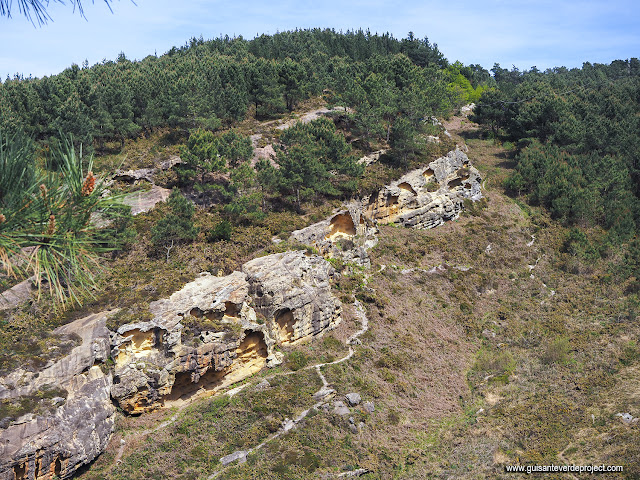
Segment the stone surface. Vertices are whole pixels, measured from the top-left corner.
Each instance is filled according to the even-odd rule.
[[[638,418],[634,418],[631,414],[627,412],[628,413],[618,413],[615,415],[621,417],[622,422],[628,425],[630,425],[634,423],[636,423],[640,420]]]
[[[366,165],[365,166],[365,167],[377,162],[383,154],[384,155],[387,151],[386,149],[382,149],[371,153],[360,158],[357,163]]]
[[[482,180],[478,172],[470,163],[467,155],[458,148],[435,160],[425,167],[411,171],[396,181],[386,186],[376,195],[346,204],[343,209],[335,211],[332,216],[322,221],[292,233],[291,239],[316,248],[320,254],[328,258],[334,258],[368,268],[370,261],[367,250],[377,244],[377,223],[397,223],[406,227],[419,228],[432,228],[442,224],[446,221],[457,218],[464,205],[464,199],[479,200],[482,196],[480,189]]]
[[[291,236],[294,240],[313,247],[317,249],[321,255],[330,258],[338,258],[345,262],[354,263],[361,266],[370,267],[370,260],[366,250],[377,244],[376,234],[378,230],[374,223],[363,215],[363,208],[361,202],[352,202],[343,209],[337,211],[327,219],[300,230],[294,231]]]
[[[220,461],[224,467],[225,466],[236,461],[239,463],[245,463],[247,459],[246,457],[247,453],[246,451],[235,451],[233,453],[220,458]]]
[[[155,175],[163,171],[169,170],[175,165],[183,163],[180,157],[174,155],[160,162],[158,167],[155,167],[136,169],[123,170],[117,169],[114,175],[114,179],[130,183],[133,183],[141,180],[153,183]]]
[[[153,208],[157,203],[166,201],[171,193],[171,189],[162,188],[154,184],[150,190],[134,192],[127,195],[123,198],[122,203],[131,206],[131,211],[132,215],[136,215],[147,212]]]
[[[270,388],[271,386],[267,379],[264,379],[254,387],[256,391],[257,390],[265,390]]]
[[[370,401],[365,401],[362,406],[364,410],[368,413],[372,413],[375,411],[375,407],[374,402]]]
[[[14,308],[29,299],[34,291],[33,278],[32,277],[17,284],[11,288],[0,293],[0,311]]]
[[[323,387],[313,395],[313,399],[317,402],[321,401],[325,401],[335,396],[336,392],[334,389],[327,387]]]
[[[274,349],[276,344],[291,344],[308,339],[334,327],[340,320],[341,306],[331,293],[329,281],[334,272],[330,264],[320,256],[306,256],[302,250],[266,256],[247,262],[242,271],[221,277],[204,274],[167,298],[150,303],[151,320],[123,325],[112,337],[112,356],[115,360],[114,382],[110,394],[124,411],[137,414],[164,406],[179,405],[198,396],[208,395],[250,376],[265,367],[275,366],[282,361],[282,354]]]
[[[57,329],[54,333],[62,335],[77,335],[83,340],[68,355],[54,362],[39,372],[15,371],[0,380],[0,399],[15,399],[32,395],[40,389],[53,386],[67,391],[66,399],[59,397],[52,399],[53,410],[42,414],[28,414],[16,419],[0,431],[0,479],[24,478],[30,480],[36,478],[52,478],[55,474],[60,478],[70,478],[79,467],[90,462],[103,451],[114,429],[115,409],[110,398],[111,376],[107,374],[103,364],[109,355],[109,332],[106,327],[106,313],[99,313],[80,319]]]
[[[350,410],[343,401],[337,401],[333,402],[333,404],[334,408],[333,413],[342,416],[351,414]]]
[[[308,339],[336,326],[341,319],[341,304],[331,293],[330,280],[336,271],[324,258],[314,255],[307,256],[305,251],[291,251],[253,259],[243,265],[243,271],[247,276],[249,291],[254,303],[256,312],[266,319],[266,325],[270,336],[280,344],[294,344]]]
[[[460,112],[465,115],[470,115],[468,114],[472,113],[475,108],[475,103],[471,103],[460,108]]]
[[[432,228],[457,217],[462,209],[464,199],[479,200],[482,196],[480,191],[481,179],[478,171],[471,166],[466,154],[457,149],[430,163],[427,167],[414,170],[382,189],[377,196],[370,198],[365,212],[365,216],[383,223],[396,223],[413,228]]]
[[[221,278],[205,273],[169,297],[150,303],[150,310],[153,317],[150,321],[124,325],[114,334],[112,356],[116,359],[114,384],[110,393],[122,409],[129,413],[139,413],[167,405],[181,404],[195,396],[223,388],[258,371],[268,364],[278,364],[278,357],[273,350],[275,343],[269,335],[267,327],[256,322],[256,313],[249,304],[248,291],[249,285],[240,271]],[[185,330],[184,323],[193,325],[189,331]]]
[[[360,394],[356,393],[350,393],[345,395],[345,397],[347,401],[350,406],[356,406],[360,404],[361,402],[361,398]]]
[[[156,172],[157,168],[140,168],[142,169],[131,170],[117,170],[114,175],[115,179],[130,183],[132,183],[140,180],[144,180],[149,182],[153,182],[153,177]]]

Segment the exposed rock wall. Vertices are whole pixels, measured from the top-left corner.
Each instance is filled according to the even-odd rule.
[[[54,333],[62,335],[78,334],[82,339],[82,344],[73,349],[71,353],[37,373],[18,370],[0,380],[0,397],[4,400],[29,397],[45,386],[53,386],[66,390],[67,398],[53,398],[53,409],[46,413],[37,414],[29,413],[17,419],[0,431],[0,480],[33,479],[69,478],[80,466],[88,463],[101,453],[106,446],[114,427],[115,409],[110,399],[111,377],[101,366],[109,356],[109,332],[106,327],[106,313],[88,316],[57,329]]]
[[[329,258],[336,258],[362,266],[370,267],[370,260],[366,251],[377,243],[375,236],[377,229],[372,221],[364,216],[361,202],[352,202],[344,209],[336,212],[327,219],[300,230],[294,231],[291,236],[295,240],[307,245],[312,246],[318,250],[320,254]]]
[[[331,295],[329,281],[334,269],[325,259],[298,251],[262,257],[245,264],[243,272],[235,272],[223,278],[204,274],[169,297],[150,303],[151,320],[123,325],[114,333],[105,328],[107,313],[91,315],[59,328],[54,332],[63,335],[79,335],[83,342],[67,355],[38,372],[18,370],[0,379],[0,400],[26,397],[49,385],[67,391],[67,398],[55,398],[46,413],[25,415],[0,427],[0,480],[37,480],[70,477],[80,466],[93,460],[106,446],[114,427],[115,411],[113,400],[127,413],[137,414],[163,406],[179,405],[197,396],[210,393],[241,380],[265,367],[278,365],[283,355],[275,350],[276,344],[295,343],[318,334],[340,322],[341,304]]]
[[[296,343],[334,326],[340,319],[340,305],[330,292],[329,279],[334,271],[327,261],[317,256],[306,257],[303,252],[286,252],[252,260],[243,266],[243,272],[235,272],[222,278],[204,274],[168,298],[151,303],[152,321],[123,325],[113,336],[114,380],[111,395],[126,412],[135,414],[186,401],[195,396],[209,393],[241,380],[265,367],[280,364],[282,355],[274,349],[276,344]],[[259,322],[256,309],[261,316]]]
[[[324,259],[316,255],[308,256],[302,251],[292,251],[253,259],[242,266],[250,286],[249,293],[252,297],[257,310],[265,319],[270,335],[281,344],[291,344],[305,340],[337,325],[341,318],[341,304],[331,293],[330,280],[334,273],[333,267]]]
[[[479,173],[470,163],[465,153],[457,149],[430,163],[427,167],[414,170],[382,189],[377,196],[370,198],[364,214],[375,221],[386,223],[398,223],[406,227],[419,228],[432,228],[457,217],[463,207],[463,199],[468,198],[475,201],[481,198],[481,179]]]
[[[457,149],[430,163],[425,167],[411,171],[399,179],[382,188],[377,195],[348,204],[343,210],[337,211],[327,219],[292,233],[291,238],[302,243],[316,248],[321,255],[330,258],[336,258],[365,267],[371,266],[367,250],[377,243],[376,236],[378,223],[397,223],[406,227],[419,228],[432,228],[457,217],[462,209],[465,197],[474,201],[481,198],[481,179],[479,173],[470,163],[465,153]]]
[[[240,271],[224,277],[216,277],[206,273],[166,299],[150,303],[150,310],[153,316],[152,321],[123,325],[114,336],[112,356],[116,359],[112,396],[127,413],[139,413],[188,399],[202,392],[216,390],[251,374],[265,366],[278,363],[278,358],[273,349],[275,343],[269,335],[266,326],[258,324],[248,294],[249,285]]]

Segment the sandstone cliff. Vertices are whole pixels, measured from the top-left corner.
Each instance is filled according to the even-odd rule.
[[[68,354],[39,372],[15,371],[0,380],[0,400],[21,402],[38,396],[38,392],[52,386],[62,394],[66,391],[66,399],[62,396],[40,400],[41,406],[47,407],[36,413],[28,413],[16,419],[0,432],[0,479],[7,480],[69,478],[78,467],[91,461],[104,450],[114,428],[115,410],[110,398],[111,376],[105,372],[104,363],[108,359],[110,349],[109,332],[106,327],[106,314],[102,313],[83,318],[57,329],[54,333],[61,335],[79,335],[83,342]]]
[[[300,230],[294,231],[291,236],[295,240],[307,245],[313,246],[322,255],[329,258],[336,258],[362,266],[369,267],[370,261],[366,250],[376,244],[376,237],[377,229],[373,221],[364,216],[361,202],[351,202],[345,209],[337,211],[327,219]]]
[[[244,264],[242,272],[235,272],[222,278],[204,274],[168,298],[151,303],[152,321],[123,325],[113,337],[112,355],[115,360],[114,383],[110,394],[127,413],[140,413],[166,405],[175,405],[196,396],[212,392],[241,380],[267,366],[274,366],[281,362],[281,355],[274,348],[276,344],[287,344],[306,339],[336,325],[340,318],[340,305],[330,292],[329,280],[334,271],[329,263],[317,256],[308,257],[302,252],[286,252],[256,259]]]
[[[465,153],[457,149],[429,163],[427,167],[414,170],[381,189],[378,195],[366,200],[365,216],[383,223],[397,223],[405,227],[420,228],[432,228],[457,217],[463,207],[463,200],[467,198],[475,201],[481,198],[481,179],[479,173],[470,163]]]
[[[320,254],[328,258],[335,258],[361,266],[368,267],[370,262],[367,250],[376,245],[377,223],[397,223],[405,227],[420,228],[433,228],[449,220],[456,219],[463,207],[465,198],[475,201],[481,198],[481,178],[478,171],[473,167],[465,153],[457,149],[429,163],[426,167],[413,170],[390,184],[383,187],[377,195],[350,203],[327,219],[292,233],[291,238],[299,242],[316,248]]]
[[[244,265],[243,270],[220,278],[205,273],[170,296],[150,304],[151,320],[125,324],[112,333],[106,327],[107,316],[113,312],[91,315],[59,328],[54,333],[61,335],[78,335],[82,341],[71,353],[36,372],[18,370],[0,379],[0,401],[31,399],[52,386],[59,397],[40,399],[40,410],[3,421],[0,432],[0,480],[37,480],[70,477],[78,468],[94,459],[106,446],[114,427],[116,402],[126,413],[137,414],[164,406],[180,405],[194,397],[213,392],[241,380],[263,368],[279,364],[283,357],[274,346],[303,341],[334,327],[340,320],[341,306],[331,293],[329,281],[335,271],[324,258],[295,251],[258,258]]]

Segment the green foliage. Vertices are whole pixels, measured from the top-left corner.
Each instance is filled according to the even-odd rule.
[[[278,152],[278,170],[265,161],[257,163],[258,179],[264,188],[291,196],[299,208],[301,201],[317,194],[333,197],[353,192],[357,187],[357,180],[362,174],[364,168],[356,163],[356,159],[351,153],[351,148],[340,133],[336,132],[335,125],[329,119],[323,118],[306,124],[298,123],[284,132],[280,139],[282,145]]]
[[[207,236],[207,240],[210,242],[214,242],[222,240],[230,240],[232,232],[232,227],[230,222],[226,220],[223,220],[218,223],[215,226],[209,233]]]
[[[305,353],[301,351],[296,350],[289,353],[286,358],[287,360],[287,364],[290,369],[294,371],[300,370],[309,364],[310,358]]]
[[[569,232],[563,244],[562,251],[586,260],[594,261],[600,258],[600,253],[589,240],[583,231],[574,227]]]
[[[361,30],[342,33],[327,29],[311,29],[278,33],[271,36],[263,35],[253,40],[225,36],[210,40],[193,39],[182,47],[174,47],[162,56],[150,55],[140,61],[129,61],[123,54],[115,61],[105,60],[90,67],[74,65],[58,75],[38,79],[15,77],[0,84],[0,129],[12,131],[22,128],[39,140],[46,140],[62,128],[89,148],[107,149],[106,143],[117,139],[122,147],[125,139],[166,126],[185,131],[196,128],[215,130],[244,119],[251,104],[258,118],[274,117],[287,109],[292,110],[301,101],[330,87],[340,93],[353,79],[373,70],[364,64],[371,62],[378,64],[382,73],[401,89],[409,84],[407,73],[414,66],[414,77],[418,80],[423,70],[436,70],[445,66],[447,62],[434,44],[410,36],[400,41],[389,34],[375,35]],[[404,65],[397,69],[385,60],[394,56],[403,58]],[[424,97],[437,103],[441,99],[432,95]]]
[[[219,152],[219,141],[211,131],[199,129],[190,134],[187,144],[181,151],[181,157],[189,170],[201,170],[202,173],[224,171],[226,168],[225,162]]]
[[[496,351],[486,348],[482,348],[477,355],[472,370],[472,374],[476,375],[481,378],[488,376],[492,377],[494,381],[502,382],[506,383],[510,375],[515,371],[516,363],[511,353],[507,351]]]
[[[81,303],[84,295],[91,294],[97,274],[100,270],[99,254],[110,249],[101,242],[96,223],[92,221],[92,214],[114,214],[116,198],[102,196],[105,186],[103,180],[95,178],[92,172],[92,158],[84,159],[81,148],[78,154],[73,146],[73,137],[63,138],[59,148],[52,153],[60,167],[60,173],[40,171],[34,165],[33,150],[28,139],[19,134],[11,137],[0,137],[0,244],[0,257],[6,274],[24,277],[32,275],[40,293],[44,282],[58,304]]]
[[[547,364],[563,364],[568,361],[569,347],[569,339],[565,337],[558,337],[547,344],[541,356],[542,363]]]
[[[474,87],[469,79],[473,79],[473,73],[470,67],[464,67],[462,63],[458,61],[453,64],[449,65],[445,71],[447,79],[447,90],[450,96],[452,105],[460,106],[471,103],[475,103],[479,101],[482,95],[487,89],[488,78],[484,79],[485,84],[479,84]]]
[[[640,359],[640,348],[636,341],[631,340],[623,345],[622,350],[620,357],[620,361],[623,365],[627,366],[631,365],[639,359]]]
[[[498,89],[485,90],[472,119],[490,126],[495,135],[501,134],[518,145],[516,170],[504,184],[514,194],[526,194],[532,203],[541,205],[568,224],[597,225],[607,230],[607,241],[615,245],[623,244],[635,235],[640,217],[637,152],[640,145],[640,96],[640,75],[637,58],[624,61],[615,61],[608,65],[585,63],[582,69],[553,69],[543,73],[534,68],[530,71],[506,70],[497,65],[492,69]],[[564,246],[575,254],[582,248],[581,256],[593,258],[596,254],[576,237]]]
[[[181,243],[190,242],[195,239],[198,232],[193,222],[193,217],[195,208],[192,202],[185,198],[178,189],[174,188],[171,193],[167,202],[168,211],[166,215],[157,222],[153,227],[151,231],[151,241],[157,249],[161,247],[166,248],[167,262],[170,250],[175,246]]]

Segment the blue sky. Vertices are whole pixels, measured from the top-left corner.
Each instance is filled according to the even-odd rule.
[[[181,46],[191,37],[213,38],[221,34],[236,35],[252,38],[257,34],[312,27],[347,29],[368,28],[373,32],[391,32],[397,37],[405,37],[410,30],[421,39],[425,36],[435,43],[450,61],[459,60],[466,64],[478,63],[489,69],[497,62],[505,68],[527,69],[534,65],[541,69],[557,66],[580,67],[584,61],[607,63],[613,60],[640,56],[640,8],[631,0],[509,0],[390,1],[374,0],[366,1],[282,0],[260,1],[224,0],[136,0],[136,6],[128,0],[114,0],[112,14],[102,0],[95,0],[94,4],[84,0],[86,20],[73,11],[70,5],[49,4],[49,12],[54,21],[36,29],[16,11],[11,19],[0,17],[0,77],[16,74],[39,76],[55,74],[74,63],[81,64],[85,59],[92,65],[105,59],[114,59],[122,50],[129,59],[140,59],[150,54],[162,54],[174,46]]]

